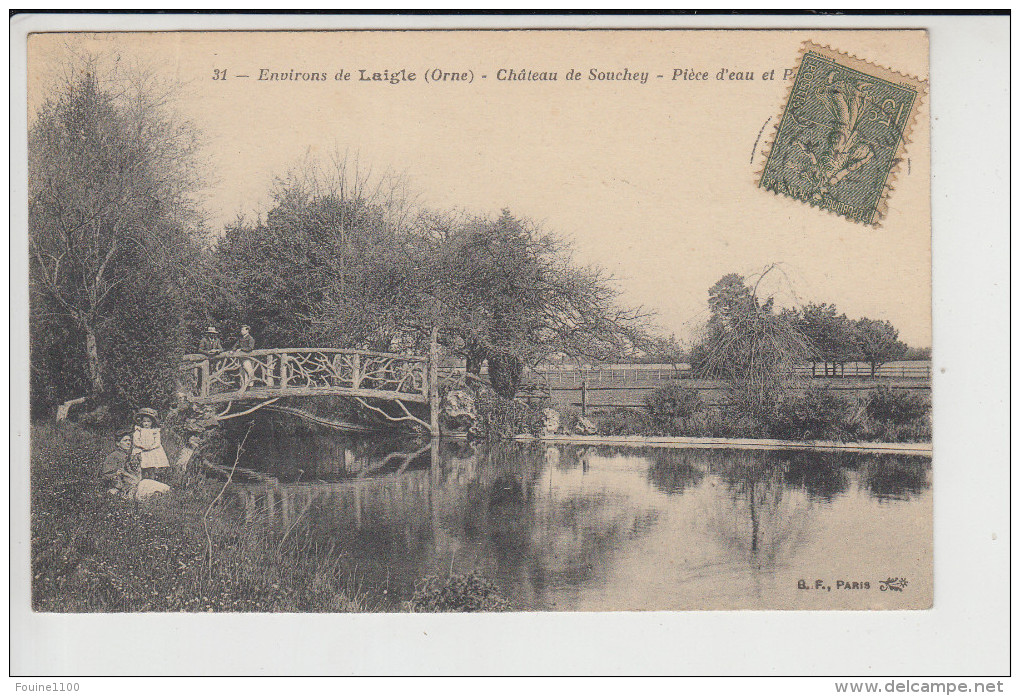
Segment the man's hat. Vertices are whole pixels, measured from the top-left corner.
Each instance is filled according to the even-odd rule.
[[[219,333],[217,329],[213,326],[208,327],[208,328],[206,333],[211,334],[217,334]]]
[[[154,422],[158,424],[158,415],[157,411],[151,408],[141,408],[136,412],[135,417],[136,421],[140,419],[145,416],[152,418]]]

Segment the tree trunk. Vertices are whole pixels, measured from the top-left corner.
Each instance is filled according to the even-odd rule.
[[[92,395],[99,395],[104,391],[104,387],[98,350],[96,336],[91,326],[85,325],[83,329],[85,333],[86,363],[86,371],[91,387]]]
[[[466,355],[466,370],[467,372],[476,376],[480,376],[482,364],[485,360],[486,355],[483,349],[470,349]]]
[[[488,362],[489,368],[489,377],[494,390],[504,398],[513,398],[519,390],[523,373],[523,363],[513,355],[498,354],[489,356]]]

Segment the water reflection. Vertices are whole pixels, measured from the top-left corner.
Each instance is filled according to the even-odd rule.
[[[648,609],[810,606],[813,599],[797,595],[796,580],[803,575],[865,572],[877,566],[917,578],[915,600],[930,588],[931,562],[929,459],[754,451],[552,446],[541,444],[358,440],[316,436],[250,442],[243,465],[277,475],[281,484],[234,486],[235,501],[248,520],[309,539],[318,548],[332,548],[363,579],[387,583],[392,601],[407,597],[422,575],[476,570],[495,580],[520,609]]]
[[[811,499],[830,502],[846,492],[850,483],[847,470],[851,463],[847,457],[843,457],[831,452],[786,452],[784,458],[786,466],[785,480],[788,485],[803,489]]]
[[[698,486],[704,478],[705,473],[695,460],[698,454],[694,450],[662,449],[657,451],[651,450],[645,451],[651,462],[647,474],[648,479],[657,490],[670,494],[682,494],[687,488]]]
[[[928,488],[928,477],[930,468],[926,460],[910,458],[900,458],[889,456],[872,456],[865,460],[862,467],[865,484],[873,496],[881,500],[906,500],[921,493]]]

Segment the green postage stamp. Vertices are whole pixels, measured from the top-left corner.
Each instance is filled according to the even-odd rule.
[[[802,201],[865,225],[878,226],[887,209],[886,200],[907,143],[918,105],[926,90],[926,83],[834,50],[808,42],[803,47],[798,69],[758,183],[761,188]]]

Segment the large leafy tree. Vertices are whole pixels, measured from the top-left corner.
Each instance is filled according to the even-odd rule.
[[[389,189],[369,185],[348,160],[340,160],[330,173],[304,164],[276,182],[274,206],[263,221],[247,222],[242,219],[228,226],[214,253],[221,284],[218,302],[210,305],[210,321],[249,324],[261,345],[281,347],[311,346],[356,347],[384,350],[398,349],[415,340],[407,331],[422,322],[420,278],[422,272],[424,241],[411,232],[412,226],[399,214],[404,210]]]
[[[171,367],[179,354],[181,277],[188,273],[189,260],[197,252],[189,231],[195,223],[194,191],[199,187],[196,132],[168,109],[170,88],[140,71],[106,70],[100,60],[84,59],[69,65],[30,125],[28,158],[33,401],[44,404],[85,393],[128,407],[152,400],[165,404],[173,387]]]
[[[873,377],[878,367],[883,363],[899,359],[904,356],[907,351],[907,346],[898,339],[898,330],[889,322],[885,320],[875,320],[863,317],[853,322],[853,333],[859,353],[864,360],[870,363],[871,373]]]
[[[519,390],[525,367],[555,353],[599,359],[617,357],[641,340],[642,311],[618,307],[616,290],[602,271],[573,263],[566,243],[505,212],[493,220],[410,210],[406,198],[394,193],[393,180],[371,183],[346,159],[339,159],[330,170],[302,167],[278,181],[274,206],[264,221],[231,225],[215,251],[223,297],[213,321],[238,317],[250,324],[263,345],[315,345],[392,350],[422,350],[435,330],[447,350],[466,359],[469,371],[477,374],[487,362],[493,387],[509,398]]]
[[[556,235],[544,233],[534,225],[504,210],[496,219],[473,219],[453,231],[435,251],[434,270],[425,287],[438,308],[437,322],[450,343],[466,358],[468,370],[477,374],[485,362],[495,391],[510,398],[519,390],[524,369],[554,354],[593,360],[617,359],[645,342],[643,309],[621,307],[613,281],[600,269],[574,263],[567,243]]]
[[[835,375],[836,366],[860,358],[854,323],[847,318],[845,314],[839,312],[834,304],[820,303],[809,303],[797,310],[793,310],[788,314],[795,327],[810,340],[811,348],[811,359],[822,362],[826,373]]]

